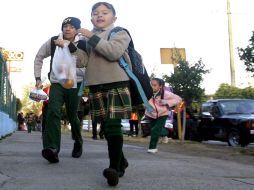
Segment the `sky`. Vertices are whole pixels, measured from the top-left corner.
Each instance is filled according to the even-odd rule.
[[[207,95],[215,92],[221,83],[226,83],[230,84],[230,69],[228,35],[227,4],[227,0],[138,0],[130,0],[126,1],[120,0],[109,0],[108,2],[113,4],[116,10],[117,18],[115,25],[127,28],[131,34],[136,48],[142,56],[145,65],[149,74],[154,73],[159,77],[165,74],[170,75],[173,71],[172,65],[161,64],[160,55],[160,48],[185,48],[187,60],[191,65],[201,59],[210,73],[205,75],[202,85]],[[11,64],[19,64],[22,68],[22,72],[10,74],[12,85],[18,97],[22,97],[22,92],[23,86],[34,81],[33,68],[34,58],[40,46],[52,36],[59,34],[61,31],[61,24],[64,18],[71,16],[79,17],[82,22],[81,26],[88,29],[92,29],[92,25],[90,21],[91,6],[98,1],[92,0],[50,0],[39,1],[23,0],[2,0],[0,4],[1,31],[0,34],[0,47],[11,50],[24,52],[24,60],[21,62],[16,62]],[[253,9],[254,5],[254,0],[231,0],[231,11],[234,55],[234,59],[236,74],[236,86],[242,88],[253,84],[253,79],[245,71],[244,63],[240,61],[238,56],[237,47],[246,47],[254,29],[254,13]],[[46,78],[49,67],[49,59],[46,59],[43,66],[42,77]]]

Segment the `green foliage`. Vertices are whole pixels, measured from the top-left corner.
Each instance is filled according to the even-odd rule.
[[[252,87],[249,87],[242,89],[242,94],[244,98],[253,99],[254,99],[254,88]]]
[[[236,87],[234,87],[228,84],[223,83],[223,84],[220,85],[214,96],[215,99],[219,99],[234,98],[245,98],[254,99],[254,88],[250,87],[245,88],[243,89]]]
[[[186,103],[187,107],[191,105],[193,101],[200,102],[204,96],[204,92],[205,90],[201,87],[201,83],[203,80],[203,75],[210,72],[208,71],[210,70],[206,70],[202,60],[200,60],[196,63],[194,65],[190,65],[187,61],[180,60],[179,63],[176,67],[174,72],[175,73],[170,76],[164,75],[162,78],[172,86],[174,93],[182,97]]]
[[[20,99],[18,97],[16,100],[16,111],[19,112],[22,108],[22,104]]]
[[[249,41],[249,46],[248,44],[246,48],[238,48],[238,52],[240,59],[240,60],[244,61],[244,63],[246,67],[246,71],[249,72],[253,73],[252,75],[254,78],[254,32],[253,30],[252,36]]]

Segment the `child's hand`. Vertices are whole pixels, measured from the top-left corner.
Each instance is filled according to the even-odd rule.
[[[84,28],[80,28],[78,31],[79,34],[85,37],[90,38],[94,35],[94,33]]]
[[[167,100],[161,99],[160,101],[160,105],[167,105]]]
[[[57,39],[58,40],[54,40],[55,45],[62,48],[67,47],[69,47],[67,46],[71,43],[70,42],[69,40]]]
[[[64,40],[60,39],[56,39],[58,40],[54,40],[55,45],[60,47],[63,48],[65,44]]]
[[[41,89],[43,87],[42,84],[41,80],[39,79],[37,79],[36,82],[35,86],[37,89]]]

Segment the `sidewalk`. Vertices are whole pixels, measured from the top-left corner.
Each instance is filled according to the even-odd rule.
[[[59,156],[60,162],[57,164],[50,164],[41,157],[41,132],[33,132],[29,134],[25,132],[19,131],[0,141],[0,190],[87,190],[97,190],[111,189],[102,175],[102,170],[108,166],[107,146],[105,140],[93,140],[89,137],[85,137],[83,146],[84,152],[81,158],[76,159],[71,157],[71,153],[73,145],[70,134],[62,134],[62,147]],[[226,190],[240,190],[238,189],[250,190],[254,190],[254,165],[242,164],[217,158],[216,159],[193,155],[188,155],[168,151],[168,146],[160,146],[158,154],[149,154],[146,152],[147,148],[147,144],[129,143],[126,141],[124,145],[124,152],[129,162],[129,166],[127,169],[124,177],[120,179],[118,186],[112,189],[127,190],[196,190],[200,189],[213,190],[221,189]]]

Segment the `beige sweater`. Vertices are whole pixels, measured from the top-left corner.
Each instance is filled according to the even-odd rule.
[[[43,60],[48,57],[51,56],[51,38],[41,46],[38,52],[35,57],[34,64],[34,74],[35,78],[40,77],[41,77],[41,72],[43,64]],[[76,57],[76,63],[77,67],[76,72],[77,78],[77,82],[81,82],[83,80],[85,72],[85,68],[87,64],[88,60],[88,56],[86,52],[80,49],[77,49],[77,51],[71,54]],[[50,77],[50,81],[53,83],[58,83],[58,81],[56,77],[52,71],[51,70]],[[77,46],[77,45],[79,38],[77,35],[73,43]],[[60,36],[59,34],[59,38],[62,38],[61,34]]]
[[[98,31],[94,30],[95,35],[87,41],[87,46],[89,55],[89,59],[85,75],[86,84],[87,86],[117,82],[123,81],[127,81],[130,79],[125,72],[120,66],[118,62],[119,58],[123,55],[130,66],[130,60],[128,55],[126,51],[128,47],[130,40],[131,40],[129,36],[125,31],[121,31],[116,33],[111,36],[109,40],[108,39],[109,32],[112,30],[113,26],[111,26],[105,31]]]

